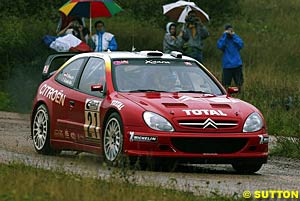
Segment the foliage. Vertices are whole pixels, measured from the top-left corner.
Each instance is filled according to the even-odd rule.
[[[123,1],[119,0],[118,2],[125,10],[127,12],[136,19],[142,19],[143,21],[147,21],[147,24],[156,24],[160,27],[164,27],[166,23],[169,19],[161,14],[163,13],[162,5],[175,2],[174,0],[142,0],[144,1],[136,0],[131,0]],[[206,0],[194,0],[195,4],[199,6],[207,13],[209,13],[210,18],[212,23],[216,24],[220,24],[219,22],[223,23],[224,20],[233,18],[240,10],[239,4],[239,0],[229,0],[231,1],[217,0],[212,1]]]
[[[7,93],[3,92],[0,91],[0,110],[6,110],[10,109],[11,102],[9,98]]]
[[[276,145],[272,151],[271,154],[273,155],[282,156],[299,159],[300,157],[300,138],[293,138],[281,137],[277,137],[276,140],[277,141]]]

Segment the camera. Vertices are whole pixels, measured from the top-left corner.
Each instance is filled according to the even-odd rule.
[[[187,16],[185,20],[186,23],[189,24],[195,24],[199,21],[198,20],[195,16]]]

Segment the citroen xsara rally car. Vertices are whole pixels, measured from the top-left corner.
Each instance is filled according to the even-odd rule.
[[[258,171],[267,160],[268,154],[268,137],[265,121],[260,111],[250,104],[230,96],[236,90],[232,87],[226,91],[218,81],[204,66],[193,59],[176,52],[167,55],[157,51],[143,51],[139,52],[124,52],[84,53],[73,56],[62,65],[58,70],[50,72],[55,58],[71,55],[52,55],[47,61],[43,71],[43,81],[38,88],[33,106],[31,122],[31,128],[34,147],[38,153],[47,154],[58,153],[62,150],[76,150],[102,154],[105,161],[111,164],[115,164],[123,157],[135,158],[139,157],[172,159],[182,162],[197,163],[224,163],[231,164],[236,171],[250,173]]]

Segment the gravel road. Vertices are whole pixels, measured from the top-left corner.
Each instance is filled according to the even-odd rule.
[[[95,155],[84,153],[78,153],[69,151],[63,152],[58,156],[45,156],[37,154],[34,149],[30,137],[30,128],[29,115],[5,112],[0,112],[0,163],[21,162],[31,166],[47,169],[63,171],[97,178],[108,179],[115,177],[140,184],[162,186],[168,188],[175,188],[179,190],[192,192],[197,195],[202,194],[208,195],[212,193],[241,196],[244,191],[248,190],[252,193],[257,190],[295,190],[300,192],[300,160],[296,160],[279,157],[270,157],[268,161],[257,174],[251,175],[239,175],[234,172],[230,165],[198,165],[193,168],[181,166],[173,172],[139,171],[116,169],[110,169],[104,166],[100,157]],[[271,137],[271,146],[274,141]]]

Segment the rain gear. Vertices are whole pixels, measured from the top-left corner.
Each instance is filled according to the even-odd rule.
[[[170,27],[173,26],[171,25],[176,26],[176,24],[172,22],[168,22],[166,26],[166,33],[164,37],[163,44],[163,49],[164,53],[170,53],[172,51],[177,51],[182,52],[183,40],[181,36],[176,36],[176,34],[175,32],[175,36],[172,36],[170,32]]]
[[[202,52],[204,44],[203,45],[203,40],[207,38],[209,35],[209,33],[205,26],[201,25],[198,23],[196,23],[195,26],[196,31],[194,35],[193,32],[193,30],[189,28],[185,27],[184,30],[182,39],[183,38],[186,42],[185,46],[186,46],[184,53],[189,56],[196,59],[201,62],[202,62]]]
[[[223,34],[219,40],[218,39],[217,46],[218,48],[223,51],[223,57],[222,62],[223,68],[234,68],[242,66],[242,61],[240,53],[240,51],[243,47],[244,45],[243,41],[237,34],[233,34],[231,38],[227,33],[223,33]]]

